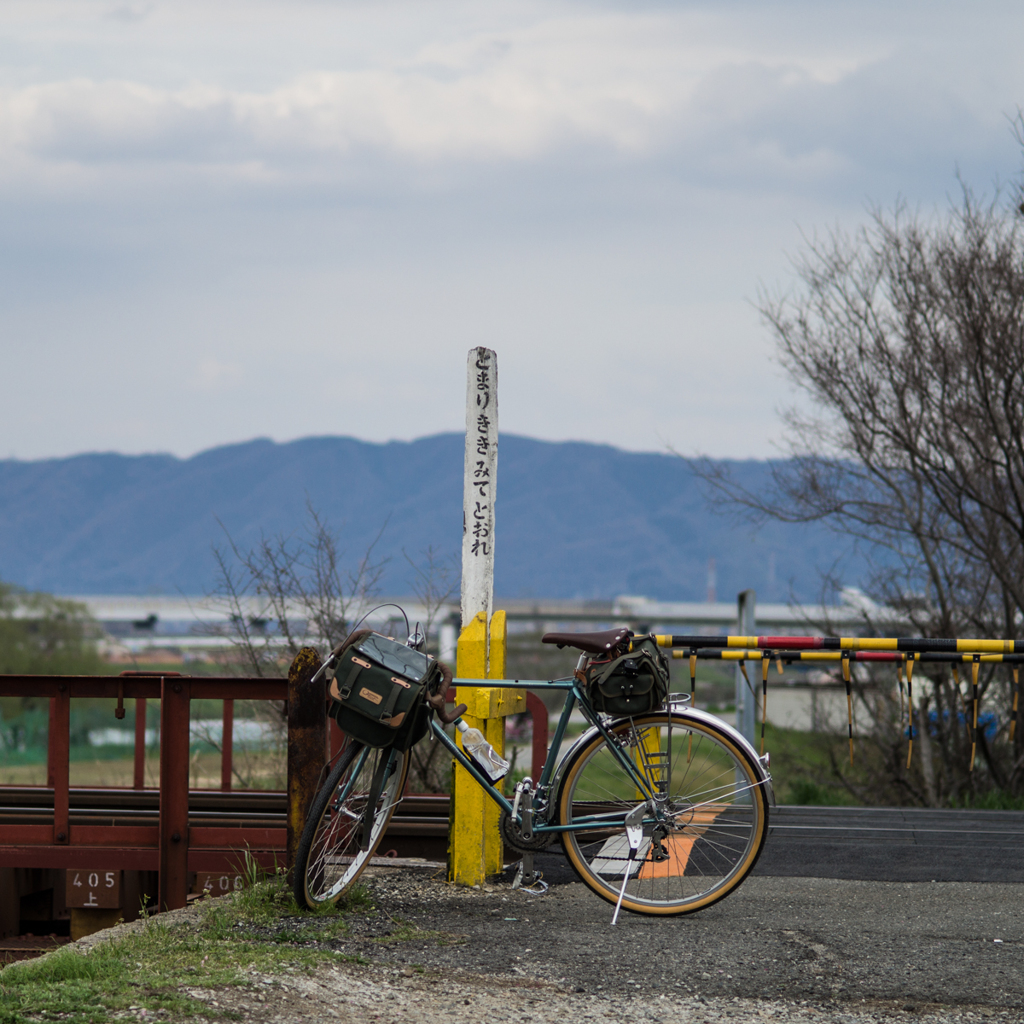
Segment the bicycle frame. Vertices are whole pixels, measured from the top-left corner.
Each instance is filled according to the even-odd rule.
[[[653,799],[654,795],[650,782],[637,766],[622,750],[610,731],[594,711],[573,677],[565,680],[454,680],[454,684],[471,685],[476,687],[566,691],[565,702],[552,738],[540,779],[536,781],[535,797],[549,787],[560,762],[559,750],[573,710],[578,705],[584,716],[604,737],[624,769],[632,778],[639,792],[647,794],[647,799]],[[470,760],[435,720],[431,719],[430,725],[434,738],[443,744],[456,760],[500,807],[511,816],[514,806]],[[560,825],[537,821],[533,826],[533,833],[557,833],[592,828],[595,823],[611,824],[618,816],[605,815],[582,818],[570,825]],[[624,822],[626,811],[620,814]]]

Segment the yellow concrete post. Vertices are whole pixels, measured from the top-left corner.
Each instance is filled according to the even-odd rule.
[[[652,764],[649,769],[644,760],[661,753],[661,729],[656,727],[643,730],[640,737],[640,742],[634,752],[634,760],[641,778],[646,780],[653,793],[658,792],[658,784],[661,780],[664,767],[659,764]],[[635,797],[638,801],[647,799],[652,795],[635,787]]]
[[[452,802],[449,847],[449,876],[451,881],[470,886],[482,884],[486,877],[484,852],[485,848],[484,809],[485,793],[465,770],[453,761]],[[487,657],[486,613],[482,610],[462,630],[457,644],[456,675],[461,678],[485,678]],[[459,687],[455,700],[468,705],[475,712],[478,694],[487,693],[476,688]],[[484,722],[475,715],[468,713],[462,717],[470,727],[482,728]],[[461,735],[456,731],[457,744],[462,747]]]
[[[502,867],[503,847],[498,826],[500,810],[463,768],[455,764],[452,791],[453,798],[449,850],[449,876],[452,881],[465,885],[481,885],[487,876],[499,873]],[[504,678],[506,666],[506,619],[504,611],[496,611],[491,618],[489,638],[485,612],[480,612],[463,628],[458,642],[456,672],[459,678]],[[525,695],[522,691],[476,687],[458,687],[457,701],[467,704],[468,712],[463,716],[468,726],[480,729],[499,755],[504,753],[504,716],[525,710]],[[461,736],[456,739],[461,748]]]
[[[484,838],[483,857],[485,876],[499,874],[503,866],[503,841],[500,834],[500,807],[488,797],[485,801],[483,823]],[[484,721],[483,731],[486,739],[502,757],[505,752],[505,716],[511,712],[510,705],[515,703],[516,691],[502,689],[486,691],[495,696],[495,707],[489,708],[490,714]],[[492,614],[489,633],[488,662],[487,679],[505,679],[507,638],[505,611],[499,610]],[[504,779],[496,786],[504,792]],[[525,707],[525,694],[521,698]]]

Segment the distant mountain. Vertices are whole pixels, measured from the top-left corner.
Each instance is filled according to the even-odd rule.
[[[409,593],[411,572],[402,551],[414,556],[430,544],[456,557],[460,549],[463,437],[446,433],[409,442],[375,444],[344,437],[315,437],[282,444],[263,439],[212,449],[185,460],[165,455],[90,454],[43,461],[0,460],[0,578],[32,588],[64,593],[206,593],[216,585],[212,546],[226,544],[225,529],[240,547],[252,546],[262,534],[297,533],[305,527],[307,498],[339,532],[347,559],[355,562],[384,526],[377,552],[390,557],[383,588],[390,594]],[[700,485],[682,460],[667,454],[632,453],[605,446],[576,442],[552,443],[503,434],[499,452],[495,593],[509,597],[595,598],[634,593],[664,600],[703,600],[707,592],[709,558],[715,558],[718,596],[725,600],[752,585],[762,601],[817,598],[820,572],[846,553],[843,542],[823,528],[769,524],[755,532],[706,505]],[[767,462],[733,462],[734,473],[752,488],[768,476]],[[850,559],[843,582],[855,585],[864,566]]]

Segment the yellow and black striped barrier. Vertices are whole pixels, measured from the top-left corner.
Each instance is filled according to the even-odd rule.
[[[981,664],[1007,664],[1012,670],[1012,703],[1009,738],[1014,740],[1019,709],[1019,666],[1024,660],[1024,642],[1008,640],[934,638],[871,638],[849,637],[680,635],[655,635],[658,646],[672,648],[673,658],[690,660],[691,705],[696,693],[696,665],[699,660],[736,661],[750,686],[744,662],[759,661],[762,667],[762,700],[761,753],[764,749],[769,665],[774,660],[781,675],[784,665],[799,662],[840,662],[846,690],[850,760],[852,765],[854,752],[851,662],[894,663],[897,667],[902,719],[902,686],[905,673],[907,686],[908,770],[911,764],[914,737],[913,672],[916,663],[945,663],[950,665],[957,688],[960,693],[959,664],[971,664],[971,698],[964,698],[964,712],[971,744],[970,766],[973,772],[976,757],[979,704],[979,672]]]
[[[658,646],[674,648],[750,648],[775,650],[877,652],[926,653],[951,653],[1024,654],[1024,642],[1008,640],[936,638],[888,638],[787,636],[663,635],[656,635]]]

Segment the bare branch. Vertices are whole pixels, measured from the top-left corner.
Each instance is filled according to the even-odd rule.
[[[794,266],[800,287],[784,294],[761,294],[758,307],[776,342],[778,359],[794,384],[811,399],[812,412],[788,411],[788,458],[770,464],[770,485],[761,493],[742,488],[722,464],[695,458],[688,462],[719,504],[753,521],[820,522],[858,544],[872,565],[868,594],[898,614],[908,632],[928,636],[985,635],[1021,639],[1024,620],[1024,218],[998,194],[983,202],[961,181],[961,194],[942,217],[921,218],[900,202],[888,213],[875,209],[868,223],[852,236],[839,231],[808,239]],[[973,775],[964,756],[964,729],[946,720],[964,715],[945,675],[915,676],[935,756],[922,777],[901,767],[896,751],[905,740],[880,697],[872,706],[871,736],[885,765],[886,791],[915,802],[952,802],[992,789],[1024,793],[1017,766],[1024,755],[1024,729],[1020,729],[1011,750],[1006,729],[978,741],[979,759]],[[987,673],[982,686],[1004,718],[1008,709],[1006,684]],[[1024,147],[1024,115],[1018,114],[1013,127]]]

